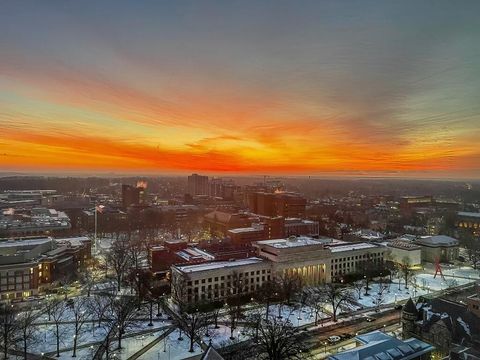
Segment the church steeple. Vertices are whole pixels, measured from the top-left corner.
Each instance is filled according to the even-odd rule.
[[[411,297],[405,305],[402,310],[402,319],[403,339],[407,339],[415,335],[415,322],[418,318],[418,311]]]

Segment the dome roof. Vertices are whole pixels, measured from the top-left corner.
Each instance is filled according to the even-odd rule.
[[[409,298],[409,299],[403,308],[403,311],[406,312],[413,314],[417,314],[418,312],[417,308],[412,299],[413,298]]]

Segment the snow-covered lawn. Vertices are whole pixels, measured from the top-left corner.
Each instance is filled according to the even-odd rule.
[[[473,277],[472,279],[458,278],[448,277],[443,280],[440,275],[437,275],[435,279],[432,274],[416,274],[416,280],[417,286],[423,289],[428,293],[432,291],[437,291],[444,290],[450,287],[454,286],[465,285],[474,281]]]
[[[480,279],[480,270],[476,270],[471,267],[465,266],[466,267],[452,268],[442,268],[442,271],[444,275],[457,279],[455,276],[470,278],[473,280],[476,279]]]
[[[230,345],[239,342],[247,340],[249,337],[248,330],[241,326],[237,326],[237,328],[233,330],[233,334],[234,340],[230,339],[230,327],[223,325],[219,325],[219,329],[215,329],[213,326],[209,328],[209,337],[205,336],[204,335],[202,339],[204,343],[208,344],[211,340],[214,347],[218,348]]]
[[[398,285],[398,280],[394,280],[391,284],[386,284],[387,290],[384,291],[382,305],[387,304],[392,304],[398,301],[406,300],[410,297],[418,297],[436,291],[446,290],[451,287],[463,285],[470,283],[474,281],[473,275],[475,270],[468,268],[462,269],[464,274],[471,274],[473,278],[469,279],[447,276],[444,281],[439,274],[434,278],[434,274],[419,273],[415,274],[414,282],[409,284],[408,289],[405,289],[405,285],[402,280]],[[381,285],[377,283],[370,284],[369,296],[364,295],[365,291],[363,288],[360,299],[358,299],[358,293],[355,293],[355,297],[359,303],[364,307],[375,307],[376,303],[375,302]],[[443,270],[445,275],[453,273],[458,274],[459,269],[453,270]]]
[[[128,359],[130,357],[153,341],[166,330],[161,330],[163,331],[158,331],[146,334],[138,335],[122,339],[122,350],[114,350],[112,354],[116,354],[116,358],[124,360]],[[116,346],[117,342],[118,341],[114,340],[114,349]]]
[[[413,285],[409,285],[409,289],[405,289],[404,283],[400,283],[400,287],[397,280],[387,285],[387,289],[383,293],[383,300],[380,305],[388,304],[392,304],[398,301],[405,300],[410,297],[419,296],[424,294],[428,291],[421,289],[418,287],[415,289]],[[358,300],[358,294],[355,294],[357,300],[359,304],[366,308],[373,307],[377,306],[376,301],[378,297],[379,288],[381,288],[381,284],[376,283],[372,283],[368,292],[369,296],[365,296],[365,289],[362,289],[361,296]]]
[[[158,344],[141,356],[141,360],[179,360],[198,355],[202,353],[201,347],[197,344],[194,345],[194,352],[192,353],[189,352],[190,342],[188,336],[182,333],[183,340],[178,341],[179,333],[177,329],[170,334],[167,338],[159,342]]]
[[[289,306],[285,304],[282,305],[278,304],[272,304],[269,308],[269,317],[279,317],[279,309],[282,319],[287,319],[291,322],[294,327],[302,326],[314,323],[315,319],[315,310],[308,306],[298,307],[300,306]],[[266,314],[266,306],[263,307],[246,311],[245,314],[248,319],[248,314],[257,314],[263,318],[265,318]],[[318,313],[318,320],[324,319],[329,317],[329,315],[324,313]],[[229,321],[225,318],[223,318],[224,321]]]
[[[30,352],[39,354],[43,352],[47,353],[56,351],[56,345],[55,324],[49,324],[47,325],[38,325],[35,339],[30,346]],[[101,341],[106,336],[106,329],[95,324],[92,332],[92,323],[84,324],[80,332],[77,342],[78,345]],[[74,324],[59,324],[60,342],[60,349],[69,348],[73,346]]]

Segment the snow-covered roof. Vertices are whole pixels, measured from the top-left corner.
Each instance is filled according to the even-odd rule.
[[[480,213],[476,212],[457,212],[458,216],[473,217],[480,218]]]
[[[377,330],[373,332],[355,337],[365,345],[363,345],[350,350],[344,351],[328,357],[329,360],[389,360],[400,359],[407,360],[419,358],[422,354],[427,354],[434,350],[433,346],[420,340],[413,338],[408,339],[403,341],[391,336]]]
[[[47,237],[47,238],[25,239],[12,240],[4,241],[0,242],[0,248],[18,247],[19,246],[23,247],[36,246],[47,243],[52,242],[52,238]]]
[[[422,245],[433,246],[455,246],[459,243],[457,239],[444,235],[437,235],[435,236],[428,236],[422,237],[416,240],[417,243]]]
[[[333,253],[343,252],[347,251],[356,250],[367,249],[374,248],[378,248],[379,246],[369,243],[346,243],[348,244],[344,244],[336,246],[329,246],[330,251]]]
[[[263,226],[253,226],[251,227],[238,228],[230,229],[229,228],[228,232],[235,233],[243,233],[254,232],[263,230]]]
[[[286,239],[277,239],[258,241],[257,244],[262,245],[267,245],[271,246],[275,248],[287,248],[307,246],[318,246],[323,244],[322,241],[305,236],[301,236],[297,237],[293,237]]]
[[[254,257],[250,258],[230,261],[225,261],[211,262],[200,264],[180,266],[176,266],[176,268],[185,273],[189,273],[206,271],[224,268],[232,268],[251,265],[260,264],[266,262],[262,259]]]

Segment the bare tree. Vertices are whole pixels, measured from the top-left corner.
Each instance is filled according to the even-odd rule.
[[[236,327],[237,322],[243,315],[243,305],[248,301],[244,293],[244,284],[238,273],[234,271],[227,278],[227,289],[229,292],[229,296],[226,303],[227,307],[227,312],[229,317],[230,323],[230,339],[233,340],[234,339],[233,332]]]
[[[64,315],[66,310],[66,305],[64,301],[57,299],[53,299],[51,305],[51,317],[53,320],[55,326],[56,346],[56,356],[60,358],[60,335],[61,337],[60,328],[60,324],[63,319],[64,319]]]
[[[21,342],[23,351],[23,355],[25,360],[27,359],[28,347],[36,343],[37,339],[36,335],[37,331],[36,327],[34,323],[40,315],[37,311],[32,308],[29,308],[17,314],[16,321],[18,328],[18,334],[17,341]]]
[[[251,334],[252,338],[253,336],[253,341],[257,344],[259,336],[259,331],[263,318],[262,313],[262,309],[258,307],[254,307],[254,308],[250,310],[246,316],[247,323],[248,329],[250,329],[252,333]]]
[[[208,323],[207,314],[203,312],[198,309],[189,309],[188,311],[182,314],[182,322],[185,327],[184,329],[190,341],[190,345],[189,352],[194,352],[194,344],[196,339],[200,337]]]
[[[79,335],[82,328],[88,318],[88,313],[87,311],[88,307],[88,303],[86,297],[76,297],[72,305],[72,309],[74,324],[73,350],[72,357],[76,357],[77,344]]]
[[[352,284],[355,292],[356,292],[358,301],[359,300],[363,298],[361,297],[363,288],[365,285],[365,281],[361,280],[357,280]]]
[[[256,347],[257,353],[256,359],[281,360],[285,360],[302,359],[306,354],[306,349],[298,336],[298,331],[289,320],[284,320],[273,317],[266,320],[261,321],[258,328],[258,342]]]
[[[80,282],[82,283],[84,288],[87,292],[87,296],[89,297],[91,296],[91,292],[95,284],[94,272],[92,271],[83,271],[78,273],[78,277]]]
[[[279,295],[279,284],[273,280],[268,280],[270,281],[263,282],[260,288],[255,292],[255,298],[260,302],[265,304],[266,308],[265,319],[268,319],[270,310],[270,306],[271,302],[277,300]]]
[[[305,290],[307,293],[307,303],[313,310],[314,308],[315,316],[315,325],[317,325],[319,316],[322,313],[324,305],[325,299],[320,288],[316,287],[310,287]]]
[[[404,257],[400,266],[401,268],[401,273],[402,273],[405,284],[405,289],[409,290],[408,289],[408,284],[413,272],[412,273],[411,267],[410,258],[406,257]]]
[[[373,301],[376,308],[376,311],[379,311],[380,306],[385,302],[386,298],[386,292],[388,288],[388,285],[382,281],[378,283],[378,291],[374,296],[374,297]]]
[[[241,297],[235,296],[237,297],[231,297],[227,299],[227,315],[229,319],[230,327],[230,339],[233,340],[234,338],[234,331],[240,318],[243,316],[243,309],[244,301]]]
[[[117,284],[117,291],[120,291],[125,275],[130,265],[130,261],[129,246],[127,241],[121,240],[117,240],[112,243],[111,248],[106,258],[107,263],[110,268],[115,272],[115,276]]]
[[[338,309],[347,305],[354,302],[354,297],[351,291],[347,288],[338,284],[334,283],[326,284],[319,290],[323,292],[324,300],[332,306],[332,313],[333,321],[336,322],[337,320],[337,313]]]
[[[300,275],[296,273],[285,273],[279,277],[279,284],[281,296],[285,299],[288,305],[292,304],[291,303],[291,299],[302,289],[303,283],[302,279]]]
[[[8,359],[8,352],[12,346],[15,342],[15,335],[18,329],[17,324],[15,317],[15,313],[13,305],[5,304],[0,305],[0,334],[1,338],[0,339],[4,357],[4,359]]]
[[[123,336],[127,330],[135,324],[135,317],[136,301],[134,298],[126,296],[110,296],[110,302],[108,310],[108,316],[107,321],[109,321],[110,327],[116,327],[118,332],[117,339],[118,337],[118,349],[122,349],[122,342]]]
[[[99,328],[101,327],[103,322],[108,314],[110,303],[110,299],[108,295],[95,294],[91,301],[87,302],[87,307],[89,312],[94,314],[97,319]],[[95,325],[95,321],[92,319],[92,333],[94,334]]]

